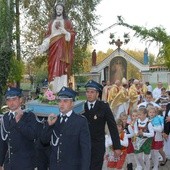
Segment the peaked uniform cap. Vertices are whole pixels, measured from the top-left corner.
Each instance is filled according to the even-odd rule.
[[[94,89],[98,91],[102,91],[103,87],[102,85],[97,82],[93,80],[89,80],[85,86],[86,90],[88,88],[90,88]]]
[[[65,99],[63,98],[67,99],[71,99],[75,100],[75,98],[77,94],[78,93],[70,88],[66,88],[68,87],[63,86],[59,92],[58,91],[58,95],[57,93],[59,99],[62,99],[60,98]]]
[[[5,94],[5,98],[8,98],[6,99],[11,98],[12,98],[16,96],[21,97],[22,95],[22,89],[17,88],[13,87],[9,87],[11,88],[8,88]]]

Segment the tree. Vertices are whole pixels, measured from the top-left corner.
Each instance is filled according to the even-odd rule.
[[[159,52],[157,57],[162,59],[164,60],[164,64],[169,68],[170,68],[170,36],[166,33],[165,28],[161,27],[155,27],[151,29],[147,29],[147,28],[135,25],[130,25],[123,20],[121,16],[118,16],[118,24],[126,27],[131,29],[135,31],[135,35],[136,37],[140,37],[142,41],[145,41],[149,43],[150,44],[154,42],[159,46]]]
[[[0,71],[0,101],[3,101],[1,100],[3,92],[6,86],[6,85],[10,70],[10,63],[13,53],[12,47],[12,43],[13,37],[12,38],[13,24],[13,20],[14,16],[13,5],[12,1],[8,0],[0,0],[0,66],[1,64]]]
[[[22,77],[24,70],[24,63],[21,61],[17,60],[15,56],[12,56],[10,60],[10,69],[8,77],[8,81],[12,83],[17,82],[21,82],[19,81],[23,78]]]
[[[142,77],[140,72],[139,72],[138,68],[129,62],[127,64],[127,79],[135,78],[136,79],[141,79],[141,77]],[[139,51],[129,50],[130,49],[126,50],[127,53],[132,56],[138,61],[143,64],[143,51]]]

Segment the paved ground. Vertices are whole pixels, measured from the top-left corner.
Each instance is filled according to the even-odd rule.
[[[170,170],[170,160],[168,160],[165,166],[162,166],[158,169],[161,170]],[[34,169],[37,170],[37,168]],[[125,167],[124,170],[126,170]],[[105,170],[107,169],[102,169]],[[1,167],[0,169],[1,170]],[[2,170],[3,170],[3,169],[2,168]]]
[[[168,160],[166,164],[167,165],[161,166],[160,165],[159,170],[170,170],[170,160]]]
[[[166,164],[167,165],[161,166],[160,165],[159,170],[170,170],[170,160],[168,160]],[[103,170],[106,170],[104,167]],[[124,170],[126,170],[125,167]],[[35,170],[37,170],[36,168]],[[1,170],[1,167],[0,169]],[[2,168],[2,170],[3,170],[3,169]],[[111,170],[111,169],[110,168],[110,170]]]
[[[162,166],[159,166],[159,170],[170,170],[170,160],[168,160],[166,164],[167,165]],[[112,170],[114,169],[110,169],[104,168],[101,170]],[[126,170],[126,168],[125,168],[121,170]],[[134,168],[134,170],[138,170],[136,169]],[[151,167],[151,169],[152,169],[152,168]]]

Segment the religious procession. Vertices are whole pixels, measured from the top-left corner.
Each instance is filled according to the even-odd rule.
[[[170,91],[163,87],[162,82],[158,82],[156,87],[152,90],[151,85],[146,85],[149,83],[143,83],[142,81],[135,79],[132,81],[127,81],[124,77],[121,83],[118,79],[113,85],[106,85],[103,89],[103,100],[108,102],[117,123],[121,145],[121,154],[118,158],[114,156],[114,150],[112,147],[112,141],[110,135],[106,131],[106,149],[104,165],[103,169],[135,169],[140,170],[144,169],[148,170],[152,169],[157,170],[163,168],[166,164],[170,157],[169,146],[170,148],[169,133],[169,99]]]
[[[80,169],[99,170],[123,169],[132,170],[148,170],[152,169],[156,170],[169,167],[168,164],[170,157],[170,148],[169,125],[170,120],[169,105],[170,91],[163,87],[161,82],[158,83],[156,88],[152,89],[141,81],[136,79],[128,81],[123,77],[122,82],[118,80],[113,84],[100,84],[93,80],[89,80],[85,85],[86,91],[86,101],[84,104],[84,109],[82,114],[75,114],[73,105],[76,99],[77,92],[70,88],[64,87],[58,92],[58,97],[59,115],[52,113],[47,116],[37,116],[29,110],[22,108],[22,90],[18,88],[14,87],[9,88],[5,93],[6,103],[6,107],[2,108],[5,114],[1,119],[0,157],[2,169],[10,169],[19,170],[23,169],[28,170],[34,169],[38,170],[59,169],[64,170],[71,169],[76,170]],[[46,94],[49,89],[47,85],[43,86],[43,93]]]
[[[35,50],[37,54],[42,57],[47,56],[46,67],[48,71],[47,78],[42,82],[42,86],[37,85],[36,89],[35,96],[24,96],[24,90],[20,87],[19,82],[12,84],[8,84],[6,79],[2,77],[6,84],[0,82],[0,91],[2,94],[2,104],[0,118],[0,170],[152,170],[162,170],[170,168],[170,94],[170,89],[163,86],[163,81],[156,81],[157,85],[153,88],[148,80],[150,75],[148,61],[149,63],[147,47],[144,52],[144,64],[140,63],[121,48],[123,43],[120,39],[113,41],[118,48],[100,63],[97,63],[97,59],[96,48],[92,53],[91,70],[88,77],[84,76],[87,80],[84,84],[84,90],[80,97],[80,91],[76,89],[74,80],[72,80],[72,69],[74,62],[74,53],[80,49],[74,49],[77,36],[81,36],[79,45],[85,41],[81,39],[83,34],[78,35],[73,24],[72,20],[67,16],[65,8],[65,1],[61,2],[56,1],[53,6],[53,15],[47,26],[44,36],[40,44],[38,44]],[[139,71],[142,75],[142,79],[132,78],[127,81],[127,61],[132,62],[135,66],[139,67]],[[24,7],[26,8],[30,2],[24,1]],[[73,15],[75,11],[81,12],[77,10],[69,10]],[[88,34],[89,30],[83,29],[84,33]],[[9,0],[7,6],[12,5]],[[117,17],[121,20],[118,26],[122,22],[121,17]],[[84,50],[88,43],[83,45]],[[86,3],[81,2],[81,5],[86,5]],[[157,79],[162,78],[158,74]],[[83,96],[84,100],[78,100]],[[84,19],[80,18],[81,24]],[[84,13],[90,13],[84,10]],[[170,74],[166,73],[168,78]],[[31,83],[32,86],[33,77]]]

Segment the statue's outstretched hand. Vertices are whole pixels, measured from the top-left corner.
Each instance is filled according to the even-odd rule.
[[[37,47],[39,48],[37,49],[40,54],[42,54],[48,50],[49,46],[50,36],[48,38],[44,39],[43,43]]]
[[[37,49],[40,54],[42,54],[48,50],[49,48],[50,40],[52,37],[52,35],[50,35],[44,39],[41,45],[39,45]]]

